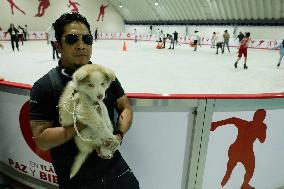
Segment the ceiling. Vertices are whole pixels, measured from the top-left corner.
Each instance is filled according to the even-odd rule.
[[[172,23],[203,22],[205,23],[209,21],[214,22],[226,21],[229,22],[233,20],[248,21],[253,22],[259,20],[279,20],[283,23],[284,13],[284,0],[108,0],[117,10],[122,16],[126,23],[167,23],[165,22]],[[158,2],[158,6],[154,4]]]

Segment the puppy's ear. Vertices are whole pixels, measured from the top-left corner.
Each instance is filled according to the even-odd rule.
[[[107,78],[110,82],[114,81],[116,76],[115,75],[114,71],[110,70],[112,69],[105,68],[104,71]]]
[[[73,79],[76,81],[81,81],[86,78],[88,77],[88,72],[84,70],[80,69],[76,71],[73,75]]]

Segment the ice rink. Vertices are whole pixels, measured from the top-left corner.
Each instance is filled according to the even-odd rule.
[[[229,54],[225,48],[225,54],[220,53],[216,56],[216,49],[212,49],[207,46],[198,47],[197,51],[193,53],[193,48],[186,44],[179,45],[173,50],[168,50],[169,44],[166,49],[155,49],[156,42],[142,42],[126,41],[127,47],[127,51],[122,51],[123,41],[109,41],[101,40],[94,43],[93,48],[92,62],[112,68],[116,73],[124,88],[127,93],[145,93],[168,94],[247,94],[270,93],[277,93],[284,92],[284,64],[278,68],[276,67],[279,57],[279,50],[248,49],[248,69],[244,71],[243,66],[244,59],[240,61],[236,70],[233,65],[237,57],[237,48],[232,48]],[[7,80],[21,83],[32,84],[39,78],[57,65],[57,61],[53,61],[51,46],[45,41],[26,41],[23,47],[20,43],[20,51],[13,52],[9,41],[1,43],[5,46],[4,50],[0,50],[0,75]]]

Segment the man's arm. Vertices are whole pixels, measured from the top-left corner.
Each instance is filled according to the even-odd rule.
[[[131,126],[133,117],[133,112],[129,101],[126,95],[124,95],[118,99],[117,102],[118,109],[120,113],[120,118],[119,116],[118,124],[119,130],[125,133],[128,131]]]
[[[76,132],[73,126],[67,127],[53,127],[53,123],[52,121],[42,120],[31,120],[31,127],[33,135],[33,138],[37,147],[43,150],[48,150],[54,147],[56,147],[65,143],[71,139],[76,135]],[[81,124],[77,123],[77,127],[79,131],[86,127],[85,126]]]

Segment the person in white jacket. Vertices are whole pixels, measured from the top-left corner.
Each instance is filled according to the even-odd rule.
[[[216,38],[216,32],[213,32],[211,39],[211,47],[209,48],[215,48]]]
[[[49,44],[50,43],[52,48],[52,52],[53,60],[55,60],[55,53],[58,60],[60,58],[58,52],[57,52],[55,44],[56,40],[55,36],[54,23],[52,23],[52,25],[47,29],[46,34],[47,40],[47,44]]]
[[[192,36],[194,48],[194,51],[198,50],[197,49],[197,44],[200,44],[200,37],[198,31],[195,31],[193,35]]]
[[[218,54],[218,50],[220,47],[222,52],[223,41],[224,43],[223,38],[219,33],[220,32],[217,32],[215,37],[217,52],[216,50],[216,54]]]
[[[284,38],[282,42],[282,43],[273,48],[274,49],[279,49],[280,56],[277,66],[278,68],[280,66],[282,59],[284,55]]]

